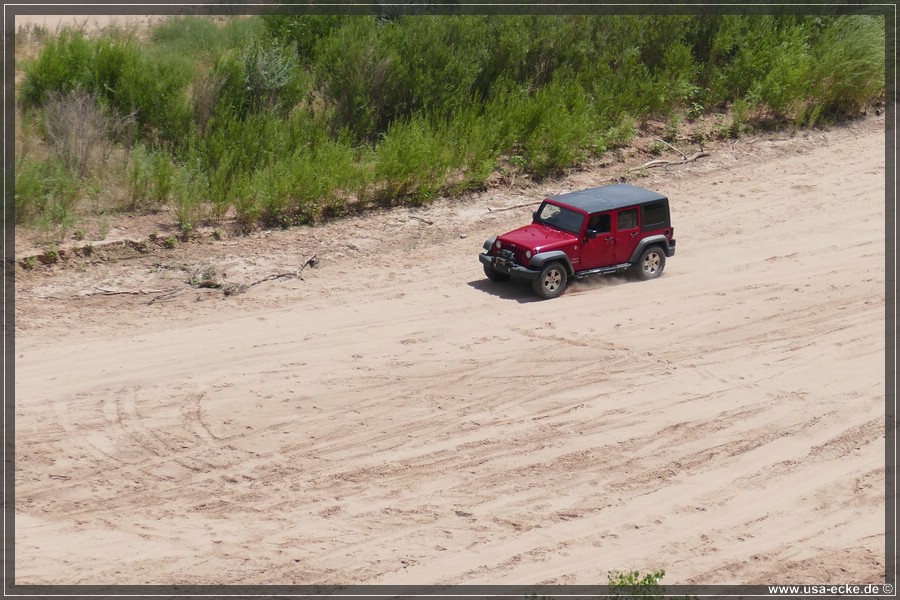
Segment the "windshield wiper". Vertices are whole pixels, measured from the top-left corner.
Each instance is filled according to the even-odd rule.
[[[560,226],[556,224],[549,221],[545,221],[541,220],[540,223],[547,226],[554,228],[561,231],[567,231]]]

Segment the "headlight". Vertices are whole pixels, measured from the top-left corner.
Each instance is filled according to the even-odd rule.
[[[531,259],[533,255],[531,251],[529,250],[530,251],[526,251],[525,254],[526,259]]]
[[[494,244],[496,248],[499,249],[501,248],[501,243],[498,239]]]

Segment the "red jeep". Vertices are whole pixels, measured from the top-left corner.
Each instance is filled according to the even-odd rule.
[[[667,196],[633,185],[615,184],[546,198],[535,213],[531,224],[487,240],[484,244],[485,252],[479,255],[486,275],[491,281],[505,281],[512,277],[531,280],[535,293],[544,298],[554,298],[561,295],[570,279],[632,270],[641,279],[652,279],[661,276],[667,258],[674,255],[676,246]]]

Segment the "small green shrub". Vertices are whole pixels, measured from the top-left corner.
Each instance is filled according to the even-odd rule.
[[[131,152],[126,176],[128,187],[130,203],[129,208],[133,210],[142,204],[142,202],[149,199],[152,174],[152,155],[143,144],[138,144]]]
[[[168,203],[174,191],[176,172],[171,156],[166,151],[149,149],[140,143],[132,151],[126,177],[128,185],[131,210],[151,210],[156,209]]]
[[[16,167],[15,192],[15,207],[16,223],[21,225],[38,224],[44,227],[67,226],[73,222],[80,195],[80,181],[75,173],[60,161],[52,159],[45,160],[22,160]]]
[[[660,569],[642,576],[638,571],[623,572],[613,571],[608,574],[608,581],[611,591],[611,598],[622,599],[661,600],[664,596],[665,588],[660,584],[666,572]]]
[[[741,98],[739,98],[734,100],[731,108],[732,120],[729,133],[733,137],[739,137],[744,132],[750,111],[750,103]]]
[[[170,157],[166,152],[153,152],[151,166],[151,176],[149,194],[149,199],[157,205],[161,206],[167,204],[174,187],[175,168]]]
[[[192,230],[203,216],[203,203],[205,198],[204,194],[208,186],[205,176],[196,166],[187,165],[182,167],[173,175],[172,186],[172,192],[178,228],[185,233]]]
[[[58,263],[60,259],[60,253],[58,247],[54,244],[50,244],[47,248],[44,253],[45,258],[47,263],[52,265]]]
[[[673,114],[669,118],[665,130],[664,139],[669,142],[674,142],[677,138],[678,133],[682,123],[681,116]]]

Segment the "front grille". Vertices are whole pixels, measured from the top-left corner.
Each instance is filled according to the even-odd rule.
[[[516,263],[524,266],[528,266],[525,260],[525,250],[513,244],[501,241],[501,253],[505,253],[507,252],[511,255],[510,258],[514,259]]]

